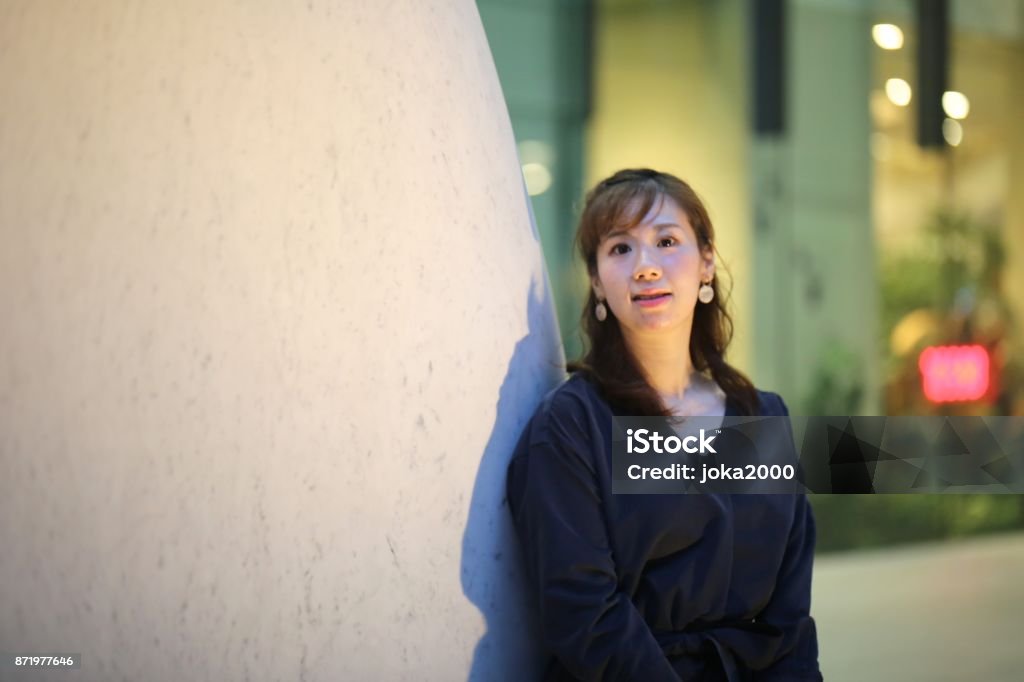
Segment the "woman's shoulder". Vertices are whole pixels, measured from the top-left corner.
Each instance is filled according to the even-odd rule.
[[[608,408],[597,387],[581,373],[577,372],[571,374],[545,395],[534,412],[527,429],[536,438],[550,437],[554,432],[565,436],[571,434],[581,434],[587,432],[597,412]]]
[[[778,393],[756,389],[758,400],[758,405],[757,416],[789,416],[788,408],[783,399]]]
[[[568,375],[561,383],[550,390],[543,398],[536,411],[537,415],[546,415],[577,412],[590,410],[596,405],[604,402],[596,385],[582,373],[575,372]]]

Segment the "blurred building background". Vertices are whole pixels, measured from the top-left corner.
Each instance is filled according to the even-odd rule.
[[[477,0],[505,92],[558,303],[567,355],[575,356],[581,348],[577,323],[586,280],[572,253],[572,235],[584,190],[617,169],[642,165],[670,171],[690,181],[704,195],[719,233],[719,250],[730,273],[737,330],[731,358],[760,384],[783,393],[797,414],[1024,414],[1024,377],[1018,361],[1024,312],[1024,197],[1024,145],[1024,132],[1018,122],[1024,109],[1024,0]],[[921,353],[931,347],[980,346],[984,354],[954,353],[926,367],[941,389],[927,394]]]
[[[736,333],[730,358],[762,387],[782,393],[794,414],[939,415],[1023,415],[1024,398],[1024,141],[1024,0],[477,0],[504,89],[552,281],[567,357],[581,351],[578,320],[587,281],[572,251],[572,237],[584,190],[618,169],[644,165],[674,173],[691,182],[706,200],[718,234],[718,249],[730,275]],[[1024,528],[1024,497],[1008,495],[814,496],[821,553]]]
[[[579,317],[588,280],[572,251],[572,235],[586,189],[619,168],[647,166],[672,172],[692,183],[709,205],[730,280],[736,332],[730,359],[760,386],[782,393],[795,415],[1024,415],[1024,138],[1024,0],[477,0],[508,103],[522,166],[547,258],[567,357],[580,353]],[[1024,658],[992,638],[1024,602],[1024,592],[1015,578],[1024,568],[1024,497],[1004,495],[813,496],[820,554],[859,549],[821,558],[814,592],[829,680],[849,664],[864,665],[864,650],[843,643],[861,635],[866,646],[887,648],[872,662],[877,679],[1019,679]],[[908,543],[959,539],[1006,531],[988,540],[892,549]],[[950,621],[942,604],[959,604],[948,628],[908,628],[910,623]]]

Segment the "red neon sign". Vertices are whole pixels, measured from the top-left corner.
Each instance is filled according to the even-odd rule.
[[[978,344],[967,346],[935,346],[924,349],[919,358],[919,366],[922,376],[923,389],[927,399],[934,402],[972,401],[982,398],[988,390],[990,361],[987,350]]]

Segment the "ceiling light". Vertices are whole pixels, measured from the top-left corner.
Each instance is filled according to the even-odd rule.
[[[970,109],[969,101],[963,93],[956,91],[946,91],[942,97],[942,105],[946,115],[953,119],[961,120],[967,117]]]
[[[904,41],[903,31],[897,26],[893,24],[875,24],[872,28],[872,36],[876,44],[883,49],[888,50],[896,50],[902,48]]]
[[[886,81],[885,88],[886,95],[892,103],[898,106],[907,106],[910,102],[912,98],[912,93],[911,86],[905,80],[898,78],[891,78]]]
[[[963,130],[961,124],[957,121],[947,117],[943,122],[942,127],[943,136],[948,144],[953,147],[958,147],[963,138]]]

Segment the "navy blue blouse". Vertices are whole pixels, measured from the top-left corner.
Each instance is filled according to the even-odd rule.
[[[788,681],[821,680],[815,624],[809,614],[815,526],[807,496],[738,494],[618,495],[611,494],[611,408],[591,382],[576,374],[546,396],[521,438],[509,467],[506,493],[532,584],[538,589],[543,645],[552,656],[544,680],[627,680]],[[760,415],[785,415],[789,413],[778,395],[759,391]],[[734,405],[727,403],[726,415],[737,415]]]

